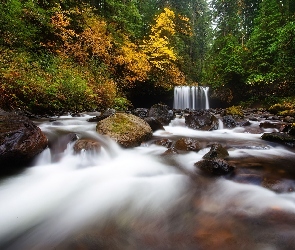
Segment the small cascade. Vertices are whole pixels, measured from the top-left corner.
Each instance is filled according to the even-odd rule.
[[[208,95],[209,87],[201,87],[191,86],[193,87],[187,86],[179,86],[174,88],[174,108],[177,109],[187,109],[185,108],[194,109],[209,109],[209,99]]]

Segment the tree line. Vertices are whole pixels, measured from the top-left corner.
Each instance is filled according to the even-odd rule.
[[[65,110],[74,112],[109,107],[124,109],[137,99],[142,99],[143,93],[150,98],[163,94],[169,95],[175,85],[204,85],[212,87],[212,96],[229,103],[246,102],[250,103],[263,98],[277,102],[278,98],[294,95],[295,34],[294,5],[290,0],[273,0],[213,0],[209,3],[204,0],[79,0],[1,0],[0,11],[0,107],[7,109],[19,108],[38,113],[56,112]]]

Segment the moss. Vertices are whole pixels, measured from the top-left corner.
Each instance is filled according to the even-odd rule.
[[[226,109],[226,115],[231,115],[235,117],[242,117],[240,118],[244,117],[243,110],[242,112],[242,107],[240,106],[232,106]]]
[[[113,122],[110,128],[110,131],[119,134],[124,134],[128,131],[132,130],[134,126],[134,122],[131,121],[130,118],[127,117],[119,114],[116,114],[113,118]]]

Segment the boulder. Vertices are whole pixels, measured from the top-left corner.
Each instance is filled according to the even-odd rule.
[[[290,135],[286,133],[277,132],[273,132],[271,133],[265,133],[260,137],[264,140],[280,143],[288,146],[295,147],[295,137]]]
[[[177,140],[174,146],[176,150],[187,151],[194,151],[198,152],[201,148],[201,147],[198,140],[190,138],[182,138]]]
[[[6,166],[11,167],[20,167],[25,165],[29,163],[35,156],[43,151],[48,145],[48,141],[46,137],[39,127],[36,126],[29,118],[11,113],[0,111],[0,166],[2,167]]]
[[[143,119],[147,117],[148,117],[149,110],[145,108],[135,108],[137,109],[133,110],[132,114],[133,114]]]
[[[235,167],[230,165],[228,162],[223,159],[213,158],[215,159],[206,159],[196,162],[194,165],[203,171],[210,174],[215,175],[223,175],[231,173],[235,168]]]
[[[98,122],[96,128],[97,132],[104,135],[108,136],[114,140],[123,147],[128,148],[138,146],[144,141],[151,139],[153,131],[152,130],[148,123],[147,123],[142,119],[134,115],[125,113],[117,113],[105,119]]]
[[[80,139],[75,143],[74,148],[74,152],[77,154],[82,152],[83,151],[89,152],[92,153],[99,153],[101,150],[101,144],[99,142],[92,139]]]
[[[174,114],[172,110],[169,110],[169,108],[167,105],[159,104],[154,104],[150,109],[148,115],[148,117],[153,117],[161,122],[164,126],[169,124],[173,118],[174,116]]]
[[[197,130],[204,130],[206,131],[217,130],[219,126],[219,122],[217,118],[212,114],[208,111],[204,110],[200,110],[191,112],[186,116],[185,117],[185,124],[190,128]]]
[[[161,130],[165,130],[161,122],[157,119],[153,117],[148,117],[144,118],[144,119],[150,126],[153,131]]]
[[[211,145],[210,151],[203,156],[203,159],[208,159],[221,158],[225,158],[229,156],[229,154],[226,148],[225,148],[220,144],[216,144],[218,143]]]
[[[227,115],[222,118],[222,119],[224,126],[224,127],[229,128],[233,128],[237,126],[235,125],[237,125],[235,120],[231,115]]]

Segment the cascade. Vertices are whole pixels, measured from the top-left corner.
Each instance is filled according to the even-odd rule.
[[[174,88],[174,103],[173,107],[176,109],[187,109],[185,108],[194,109],[209,109],[209,99],[208,95],[209,87],[201,87],[191,86],[193,87],[187,86],[179,86]]]

